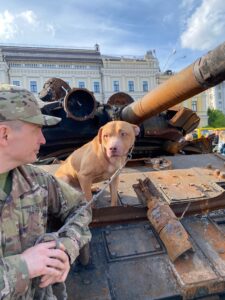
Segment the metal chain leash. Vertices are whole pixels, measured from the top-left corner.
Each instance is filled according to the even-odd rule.
[[[108,187],[114,179],[115,177],[119,175],[126,164],[132,157],[133,146],[132,146],[129,151],[127,155],[127,157],[125,161],[114,173],[107,181],[104,187],[98,193],[94,195],[90,201],[88,201],[88,203],[80,208],[76,213],[73,218],[59,229],[57,233],[59,233],[58,234],[62,232],[66,226],[72,222],[87,209],[95,202],[97,201],[97,200],[103,193]]]
[[[58,240],[59,234],[63,232],[66,227],[76,220],[79,215],[80,215],[86,210],[95,202],[97,201],[97,200],[101,195],[108,187],[114,179],[115,177],[119,175],[126,164],[132,157],[132,153],[134,146],[134,144],[130,149],[128,153],[127,152],[127,157],[125,161],[114,173],[107,181],[104,188],[100,190],[97,194],[94,195],[90,201],[89,201],[77,211],[75,215],[65,224],[56,232],[52,233],[46,233],[42,235],[36,240],[35,245],[43,241],[48,238],[51,240],[55,240],[56,244],[56,248],[59,248],[59,242]]]
[[[85,205],[81,207],[71,219],[56,232],[50,233],[46,233],[42,235],[36,240],[35,245],[36,245],[42,242],[48,241],[52,241],[52,240],[56,242],[56,247],[54,248],[59,249],[60,245],[59,238],[59,234],[62,233],[67,226],[76,220],[76,218],[80,215],[92,205],[106,189],[108,187],[115,177],[119,175],[123,168],[126,164],[132,157],[132,152],[134,145],[130,148],[130,149],[127,155],[127,157],[125,161],[115,172],[110,178],[107,182],[104,188],[100,190],[97,194],[95,194],[89,202]],[[37,297],[34,299],[42,300],[46,299],[51,300],[56,299],[53,293],[52,286],[49,286],[45,288],[39,288],[40,278],[38,277],[34,279],[34,284],[36,287],[36,291]],[[60,289],[59,293],[60,295],[60,299],[65,300],[67,299],[67,295],[64,283],[59,283]]]

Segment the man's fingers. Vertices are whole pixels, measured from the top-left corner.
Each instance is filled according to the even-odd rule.
[[[50,249],[48,255],[49,257],[58,259],[59,260],[60,260],[64,263],[69,262],[68,256],[63,250],[57,249]]]
[[[51,284],[58,282],[63,282],[65,281],[68,274],[68,271],[64,271],[66,272],[61,273],[59,276],[55,277],[47,275],[43,275],[41,278],[41,280],[39,286],[42,288],[46,287]]]
[[[26,250],[21,254],[21,258],[25,261],[28,267],[30,279],[38,276],[52,274],[48,272],[57,272],[59,269],[61,273],[69,268],[69,260],[68,256],[64,251],[65,247],[61,244],[59,244],[59,249],[56,249],[56,241],[49,241],[51,242],[46,242],[38,244]],[[53,273],[53,276],[59,276],[59,273]]]
[[[57,243],[55,242],[57,241],[53,240],[51,241],[46,242],[42,242],[40,243],[35,245],[34,247],[36,247],[46,249],[52,249],[56,248]]]
[[[50,267],[58,270],[62,272],[65,268],[65,264],[64,263],[61,259],[54,258],[50,258],[46,261],[47,267]]]

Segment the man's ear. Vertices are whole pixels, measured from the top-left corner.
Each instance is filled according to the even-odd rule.
[[[3,145],[7,143],[8,139],[9,128],[7,126],[3,125],[0,124],[0,143]]]

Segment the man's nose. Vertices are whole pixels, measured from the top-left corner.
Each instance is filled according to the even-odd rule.
[[[42,129],[40,132],[40,144],[45,144],[46,142],[46,140],[43,134]]]

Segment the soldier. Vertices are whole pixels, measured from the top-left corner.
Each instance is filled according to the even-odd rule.
[[[43,125],[56,125],[61,119],[42,114],[35,98],[29,91],[15,86],[3,84],[0,88],[0,214],[1,218],[0,227],[0,299],[56,299],[53,288],[66,280],[70,266],[79,254],[79,250],[90,240],[91,236],[88,226],[91,219],[91,213],[88,209],[79,215],[67,225],[68,221],[74,216],[78,209],[86,203],[80,193],[66,184],[57,180],[53,176],[30,163],[35,162],[41,144],[46,143],[41,129]],[[46,232],[48,223],[53,217],[64,223],[64,230],[59,236],[57,243],[53,240],[35,244],[38,238]],[[57,299],[67,299],[65,294]],[[54,287],[47,291],[47,287]]]

